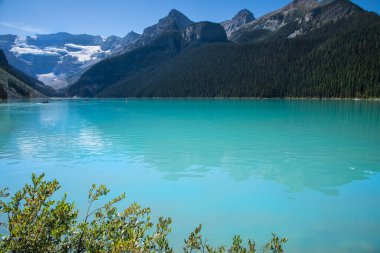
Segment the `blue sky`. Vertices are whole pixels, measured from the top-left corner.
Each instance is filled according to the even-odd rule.
[[[216,22],[220,22],[233,17],[239,10],[246,8],[253,12],[257,18],[268,12],[281,7],[291,0],[267,0],[263,1],[255,0],[142,0],[0,0],[0,34],[30,35],[40,33],[53,33],[62,31],[77,34],[85,33],[104,36],[113,35],[123,36],[131,30],[141,33],[144,28],[155,23],[162,17],[166,15],[173,8],[178,9],[194,21],[198,21],[207,20]],[[354,2],[366,9],[380,13],[380,4],[379,0],[354,0]]]

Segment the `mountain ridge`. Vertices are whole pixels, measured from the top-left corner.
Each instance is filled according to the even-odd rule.
[[[229,20],[222,22],[221,23],[225,30],[228,38],[230,38],[232,34],[233,33],[238,30],[242,26],[255,20],[255,18],[252,12],[247,9],[242,9],[230,20]]]
[[[138,71],[119,75],[114,82],[112,78],[97,91],[90,96],[98,97],[188,97],[298,97],[380,97],[377,66],[380,70],[380,65],[375,59],[380,51],[378,40],[380,40],[377,27],[379,16],[369,13],[347,0],[340,0],[319,2],[312,0],[298,0],[270,13],[241,26],[232,34],[240,32],[240,36],[234,37],[234,43],[223,43],[216,41],[181,50],[162,61],[158,61],[146,68],[140,66]],[[74,86],[91,88],[96,85],[99,76],[103,76],[107,72],[95,71],[85,73]],[[111,60],[107,62],[101,62],[97,65],[118,71],[123,69],[123,65]],[[368,35],[360,32],[370,26]],[[124,55],[126,61],[132,59],[132,55]],[[84,95],[74,91],[68,95]],[[357,50],[362,51],[362,55],[356,55]],[[365,40],[368,47],[361,47]],[[367,66],[367,71],[362,70],[363,66]],[[114,77],[115,73],[110,73],[109,77]],[[144,57],[154,56],[147,53]],[[340,49],[345,47],[346,53]],[[131,61],[132,65],[139,62]]]
[[[132,45],[133,49],[128,49],[123,53],[94,65],[91,69],[83,74],[76,83],[69,87],[68,92],[68,96],[94,96],[107,87],[110,82],[120,82],[127,76],[133,75],[137,73],[142,73],[151,68],[166,61],[189,48],[201,46],[204,44],[217,42],[228,43],[225,31],[220,24],[205,21],[193,23],[187,17],[175,10],[171,10],[166,17],[160,19],[158,23],[146,29],[140,39],[136,43]],[[178,16],[183,20],[182,25],[177,24]],[[186,23],[190,25],[184,27]],[[102,77],[107,76],[107,78]]]
[[[262,16],[250,22],[243,25],[231,33],[229,37],[230,41],[238,42],[250,40],[247,34],[252,33],[255,35],[258,33],[267,35],[292,23],[297,29],[295,28],[291,37],[293,38],[301,34],[305,30],[316,27],[319,27],[327,23],[335,21],[340,18],[354,15],[360,12],[364,12],[364,10],[355,4],[348,0],[327,0],[323,1],[311,0],[294,0],[283,7]]]
[[[141,36],[137,33],[131,32],[124,37],[110,36],[104,39],[100,36],[96,36],[85,34],[76,35],[64,32],[50,34],[42,34],[30,36],[0,35],[0,49],[4,50],[7,58],[10,64],[28,75],[36,78],[48,85],[56,89],[60,89],[69,85],[79,78],[80,75],[95,63],[109,56],[124,50],[125,47],[134,42]]]
[[[315,54],[310,60],[322,64],[322,54],[329,50],[325,45],[334,45],[335,54],[330,57],[345,58],[348,63],[358,68],[357,63],[369,64],[376,54],[378,45],[374,41],[377,35],[377,31],[372,24],[377,23],[378,15],[367,12],[349,0],[294,0],[283,7],[257,18],[247,9],[241,10],[230,19],[219,24],[207,21],[195,22],[179,11],[174,9],[156,23],[144,29],[141,35],[131,32],[124,37],[110,36],[106,38],[89,35],[72,35],[65,33],[59,33],[52,35],[63,38],[59,41],[61,48],[49,46],[49,36],[42,35],[23,39],[10,35],[0,35],[0,48],[6,48],[5,52],[11,64],[18,61],[18,56],[23,61],[18,65],[23,67],[31,62],[34,68],[46,69],[54,65],[58,57],[63,58],[58,68],[54,67],[49,73],[37,76],[44,81],[65,79],[67,88],[59,90],[59,94],[88,97],[107,96],[171,96],[175,95],[184,96],[191,94],[198,96],[299,96],[304,93],[308,96],[371,96],[377,92],[376,84],[371,77],[367,85],[371,90],[337,93],[325,88],[324,92],[318,91],[315,81],[304,77],[313,88],[313,92],[304,92],[289,91],[286,87],[295,86],[269,76],[275,76],[279,73],[270,73],[270,69],[266,70],[267,66],[258,64],[254,58],[247,59],[242,51],[251,57],[252,51],[257,51],[256,57],[278,69],[287,80],[291,71],[300,74],[292,65],[307,60],[310,54]],[[375,50],[368,61],[350,52],[350,58],[346,58],[333,42],[341,40],[342,48],[350,44],[352,48],[361,46],[356,43],[362,39],[350,40],[343,35],[356,36],[362,30],[366,30],[366,26],[371,27],[369,34],[361,34],[370,46],[365,53]],[[257,80],[263,86],[259,88],[254,85],[254,89],[263,91],[253,93],[241,83],[236,82],[234,78],[238,77],[245,82],[250,83],[261,75],[263,80],[273,80],[265,85],[272,86],[281,84],[285,87],[278,87],[281,91],[266,92],[264,83]],[[291,67],[277,66],[278,62],[263,57],[282,58],[281,54],[288,55],[289,51],[298,56],[288,63]],[[350,67],[337,65],[342,73],[348,71],[344,76],[352,76],[356,80],[366,80],[363,74]],[[211,90],[203,80],[208,79],[211,87],[214,81],[224,85],[224,91]],[[47,53],[42,60],[36,56],[32,57],[27,54],[21,58],[17,53],[21,55],[28,50],[36,54],[42,50]],[[193,87],[195,91],[172,93],[170,89],[175,90],[174,85],[186,89],[182,83],[187,83],[187,87]],[[277,45],[285,50],[274,55],[264,48]],[[238,93],[227,86],[225,79],[229,80],[241,89]],[[305,48],[309,48],[310,52],[305,51],[303,55],[293,49],[294,45]],[[207,70],[188,76],[184,71],[192,72],[198,69],[201,65]],[[240,66],[240,68],[229,68],[222,64],[233,59],[231,66]],[[343,81],[337,77],[329,76],[330,82],[334,83]],[[315,69],[322,69],[322,74],[330,71],[319,65],[315,65]],[[211,67],[202,63],[202,57],[212,62]],[[252,71],[245,69],[251,65],[260,69]],[[14,40],[17,46],[3,42],[7,40]],[[315,75],[312,69],[305,69],[306,74]],[[240,59],[225,49],[241,55]],[[326,58],[325,62],[331,62],[331,58]],[[342,85],[339,89],[345,90],[346,86]],[[224,81],[217,76],[225,76]],[[303,82],[302,78],[293,81]],[[312,43],[310,47],[304,43]],[[30,74],[30,70],[26,69],[26,73]],[[217,53],[216,49],[224,51]],[[195,84],[188,83],[189,79]],[[369,70],[374,71],[372,65]],[[233,92],[228,95],[227,90]],[[359,84],[354,82],[353,87]],[[220,58],[223,54],[226,58]]]

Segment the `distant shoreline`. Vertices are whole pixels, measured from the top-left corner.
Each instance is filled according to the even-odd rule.
[[[285,97],[281,98],[273,97],[275,98],[259,97],[137,97],[115,98],[110,97],[104,98],[65,98],[59,98],[53,97],[51,98],[42,98],[20,99],[21,98],[12,99],[0,100],[0,103],[3,103],[15,101],[40,101],[45,100],[43,101],[50,100],[54,101],[61,100],[311,100],[316,101],[318,100],[329,101],[380,101],[380,97],[378,98],[327,98],[305,97]]]

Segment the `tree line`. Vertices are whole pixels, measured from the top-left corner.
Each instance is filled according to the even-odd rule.
[[[242,43],[230,43],[208,44],[201,47],[188,49],[168,60],[149,68],[142,68],[137,72],[124,76],[97,94],[102,97],[306,97],[329,98],[367,98],[380,96],[380,24],[379,17],[372,13],[364,13],[357,16],[343,19],[310,32],[305,35],[291,39],[281,36],[285,32],[280,31],[267,39],[254,42]]]

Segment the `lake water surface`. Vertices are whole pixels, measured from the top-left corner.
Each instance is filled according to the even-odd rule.
[[[273,232],[290,239],[285,248],[287,252],[380,252],[380,101],[258,100],[158,100],[72,100],[54,101],[48,104],[33,102],[16,102],[0,104],[0,188],[7,186],[13,191],[30,181],[31,172],[46,173],[47,178],[57,178],[71,199],[80,208],[85,208],[87,192],[92,183],[105,183],[114,195],[126,192],[128,204],[134,201],[152,208],[153,216],[171,216],[174,220],[171,241],[179,252],[184,238],[201,222],[204,227],[203,233],[211,244],[230,243],[233,235],[240,233],[244,239],[254,238],[260,247],[269,240]]]

